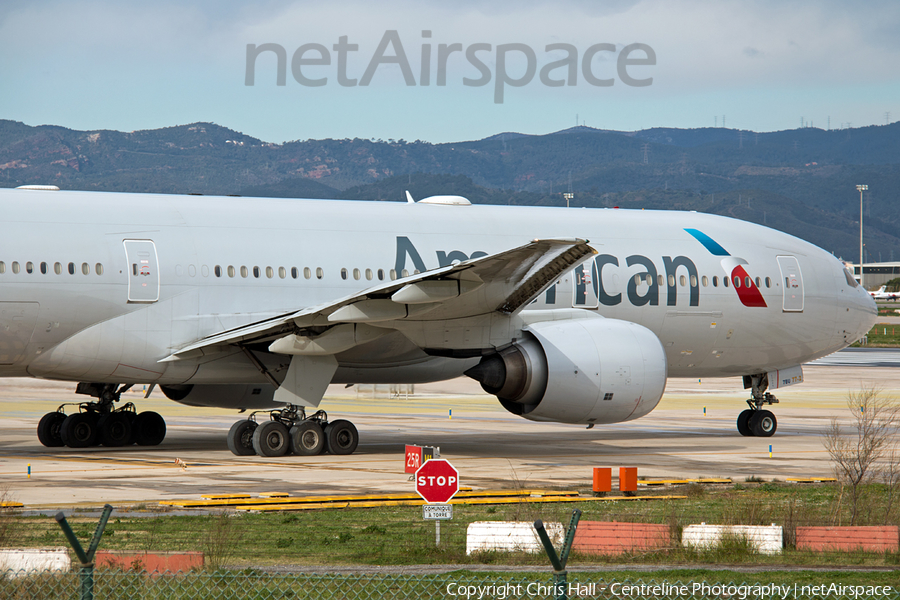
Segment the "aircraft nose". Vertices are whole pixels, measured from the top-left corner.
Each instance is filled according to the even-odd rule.
[[[878,311],[876,303],[873,297],[862,287],[858,287],[853,290],[857,293],[851,295],[846,306],[847,320],[845,327],[847,331],[852,332],[855,336],[854,341],[862,337],[868,333],[875,324],[878,315]]]

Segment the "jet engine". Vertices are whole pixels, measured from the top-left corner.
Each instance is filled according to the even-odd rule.
[[[190,406],[215,407],[233,409],[266,409],[278,407],[282,404],[273,401],[275,388],[267,384],[198,384],[196,385],[161,385],[160,388],[168,399]]]
[[[640,418],[655,408],[664,392],[667,374],[666,356],[660,340],[648,329],[632,322],[602,318],[585,318],[535,323],[526,328],[526,337],[495,354],[485,356],[478,365],[468,370],[465,374],[481,383],[484,390],[497,396],[502,406],[509,411],[530,420],[582,424],[614,423]]]

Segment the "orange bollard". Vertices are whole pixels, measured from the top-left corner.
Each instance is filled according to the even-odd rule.
[[[593,470],[593,492],[595,496],[602,496],[611,491],[611,467],[595,467]]]
[[[619,488],[622,493],[627,496],[632,496],[636,494],[637,490],[637,467],[620,467],[619,472]]]

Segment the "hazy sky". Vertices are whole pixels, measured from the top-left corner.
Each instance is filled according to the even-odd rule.
[[[420,139],[435,142],[475,139],[504,131],[548,133],[582,122],[592,127],[625,130],[664,126],[684,128],[722,126],[723,114],[728,127],[766,131],[799,127],[802,118],[818,127],[862,126],[900,119],[900,2],[783,1],[541,0],[346,2],[200,0],[140,2],[116,1],[3,0],[0,6],[0,118],[81,129],[139,130],[209,120],[270,142],[329,137]],[[285,51],[284,85],[278,85],[277,53],[263,51],[255,61],[255,85],[245,85],[248,45],[278,44]],[[444,55],[446,85],[437,85],[440,44],[451,50]],[[428,53],[429,86],[422,83],[423,45]],[[343,36],[357,50],[336,50]],[[651,85],[626,85],[625,76]],[[410,69],[396,57],[399,44]],[[497,87],[499,74],[512,82]],[[625,47],[644,44],[623,57]],[[623,59],[655,64],[621,64]],[[594,54],[585,69],[584,54]]]

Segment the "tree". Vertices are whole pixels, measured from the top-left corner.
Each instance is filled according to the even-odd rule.
[[[837,418],[833,418],[829,428],[825,433],[824,445],[830,455],[836,476],[842,486],[842,496],[844,489],[849,490],[851,509],[850,525],[855,525],[860,515],[860,499],[866,484],[878,479],[887,480],[893,483],[896,478],[898,449],[897,435],[900,425],[897,421],[900,416],[900,407],[894,399],[886,398],[875,387],[865,387],[858,392],[851,392],[847,399],[847,406],[851,413],[852,419],[850,427],[842,426]]]

